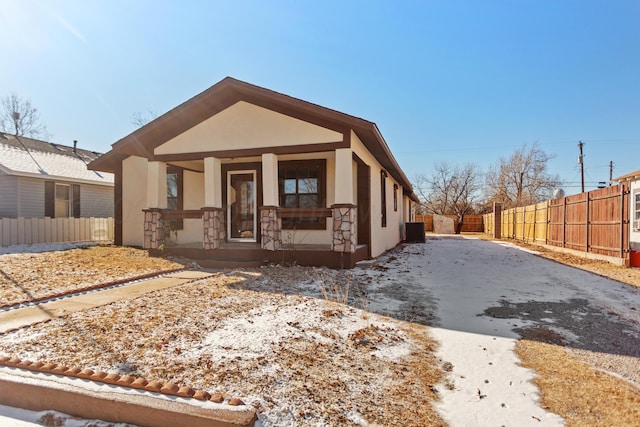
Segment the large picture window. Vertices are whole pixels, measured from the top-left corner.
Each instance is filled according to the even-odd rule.
[[[326,193],[325,183],[326,165],[326,160],[307,160],[303,161],[288,161],[279,163],[279,187],[280,207],[285,208],[312,209],[325,207]],[[283,229],[326,229],[326,217],[302,217],[300,218],[282,218],[282,225]]]

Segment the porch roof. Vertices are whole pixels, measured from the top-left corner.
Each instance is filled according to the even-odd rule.
[[[155,148],[238,102],[244,101],[340,132],[344,135],[345,140],[349,141],[351,129],[355,132],[381,165],[406,189],[405,194],[416,200],[411,184],[393,156],[387,144],[375,123],[296,98],[238,80],[228,76],[218,83],[126,136],[112,145],[112,150],[88,164],[90,169],[115,173],[118,163],[128,156],[133,155],[153,159]]]

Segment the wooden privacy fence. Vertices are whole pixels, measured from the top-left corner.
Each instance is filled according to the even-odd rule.
[[[42,243],[76,242],[93,241],[97,242],[106,241],[112,241],[114,237],[114,218],[46,218],[0,218],[0,246],[23,245]]]
[[[465,215],[461,232],[483,232],[485,229],[483,223],[483,215]],[[433,222],[433,215],[422,215],[416,214],[414,218],[416,222],[425,222],[425,231],[434,231]],[[456,215],[444,215],[449,218],[454,219],[454,226],[457,226]]]
[[[502,210],[500,227],[501,236],[527,242],[542,243],[575,250],[624,259],[628,257],[629,241],[629,192],[623,184],[609,187],[528,206]],[[494,233],[494,214],[485,214],[484,219],[485,232],[490,234]]]

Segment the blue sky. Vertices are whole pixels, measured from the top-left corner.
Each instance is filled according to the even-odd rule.
[[[584,141],[587,189],[609,178],[609,161],[614,161],[614,177],[640,168],[640,1],[543,1],[247,1],[23,0],[3,0],[0,9],[0,38],[3,42],[0,75],[0,97],[14,92],[37,105],[55,143],[70,144],[77,138],[81,147],[106,152],[112,143],[133,131],[132,114],[151,110],[161,114],[226,77],[230,76],[376,122],[406,175],[430,174],[434,162],[477,163],[482,169],[525,144],[536,143],[555,158],[549,164],[551,172],[561,174],[567,194],[579,193],[578,140]]]

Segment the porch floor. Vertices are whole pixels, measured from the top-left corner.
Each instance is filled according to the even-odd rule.
[[[151,256],[162,256],[171,255],[196,260],[201,267],[208,268],[254,267],[271,263],[276,263],[288,265],[295,264],[306,266],[325,266],[331,268],[353,268],[356,262],[369,258],[367,245],[358,245],[354,254],[333,252],[330,245],[314,244],[306,244],[286,245],[279,251],[268,251],[261,248],[258,242],[226,242],[216,249],[204,250],[202,242],[192,242],[166,247],[162,250],[150,250]]]

